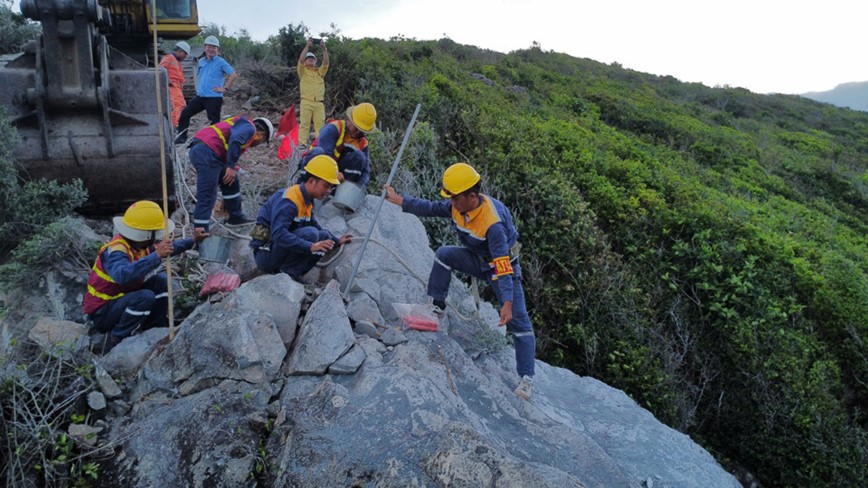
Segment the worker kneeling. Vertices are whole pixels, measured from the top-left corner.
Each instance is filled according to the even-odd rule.
[[[117,233],[99,252],[89,277],[87,290],[83,302],[84,312],[88,315],[99,332],[110,333],[107,345],[109,349],[138,330],[166,326],[168,305],[167,276],[163,272],[147,277],[160,266],[162,259],[188,250],[207,235],[201,229],[197,230],[192,238],[172,241],[166,239],[164,214],[156,203],[149,201],[140,201],[131,205],[122,217],[114,217],[114,225]],[[174,230],[174,223],[169,219],[169,234]]]
[[[254,228],[251,234],[252,239],[250,246],[254,251],[255,260],[259,269],[266,273],[284,272],[297,281],[315,266],[318,261],[337,244],[345,244],[353,238],[348,234],[338,238],[318,224],[313,215],[313,200],[326,197],[334,186],[339,184],[337,163],[330,156],[320,155],[311,159],[304,167],[306,174],[303,182],[277,192],[269,198],[261,208]]]

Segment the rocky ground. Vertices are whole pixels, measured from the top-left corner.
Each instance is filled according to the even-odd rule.
[[[484,301],[478,311],[465,285],[453,279],[448,312],[436,333],[408,330],[393,305],[425,302],[425,282],[434,258],[422,222],[386,203],[352,284],[348,283],[363,244],[359,238],[296,283],[284,275],[258,275],[244,238],[234,238],[226,264],[199,263],[192,252],[186,267],[237,272],[243,285],[195,303],[170,340],[168,329],[153,329],[127,339],[106,355],[92,355],[88,349],[87,327],[80,310],[87,270],[61,264],[31,289],[18,290],[6,298],[9,310],[0,330],[7,338],[11,324],[25,324],[28,333],[21,343],[36,344],[53,354],[69,354],[94,368],[74,385],[76,420],[57,425],[99,464],[99,482],[111,486],[454,486],[738,487],[738,483],[690,438],[667,427],[617,389],[538,361],[533,396],[526,402],[513,394],[517,381],[512,347],[497,326],[497,311]],[[326,203],[317,209],[319,222],[336,233],[368,234],[380,198],[370,195],[355,214]],[[81,239],[105,240],[79,220]],[[195,284],[179,283],[179,288],[196,291]]]

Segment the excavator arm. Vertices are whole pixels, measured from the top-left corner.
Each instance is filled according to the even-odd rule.
[[[111,46],[109,40],[119,28],[128,29],[130,24],[119,26],[116,22],[127,19],[137,31],[148,33],[149,10],[142,2],[82,0],[21,0],[23,15],[42,23],[42,35],[23,55],[0,70],[0,102],[5,108],[20,138],[14,154],[21,176],[26,179],[82,180],[89,193],[89,200],[80,211],[89,214],[120,212],[133,202],[143,199],[160,201],[162,197],[160,134],[162,129],[169,179],[173,173],[174,152],[167,78],[163,70],[159,75],[161,102],[157,103],[154,72]],[[160,18],[159,4],[192,4],[195,15],[195,2],[158,1],[158,22]],[[143,36],[136,50],[146,52],[147,37]],[[169,184],[171,199],[174,205],[174,184]],[[138,16],[125,15],[126,10],[140,12]]]

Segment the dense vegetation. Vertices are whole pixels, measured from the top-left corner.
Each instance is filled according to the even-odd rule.
[[[868,453],[865,430],[868,307],[868,114],[828,106],[793,96],[762,96],[740,89],[684,83],[534,48],[504,55],[457,44],[448,39],[426,42],[404,39],[352,41],[336,36],[328,41],[333,66],[326,80],[333,113],[341,114],[340,100],[371,101],[377,106],[384,133],[378,146],[391,147],[419,101],[424,105],[409,170],[427,176],[458,160],[468,160],[484,172],[487,188],[514,210],[522,236],[525,272],[541,358],[622,388],[664,422],[693,436],[729,466],[743,465],[769,486],[857,486],[865,478]],[[295,60],[299,27],[290,26],[269,42],[284,49],[283,60]],[[390,151],[384,150],[376,169],[387,174]],[[436,185],[415,185],[433,197]]]
[[[689,434],[730,467],[741,466],[757,474],[766,486],[859,486],[866,477],[868,461],[865,408],[868,403],[868,348],[868,115],[791,96],[762,96],[740,89],[690,84],[534,48],[504,55],[442,40],[348,40],[333,31],[328,42],[332,65],[326,80],[328,114],[339,116],[350,102],[371,101],[377,106],[382,133],[373,137],[374,173],[370,191],[381,184],[417,102],[424,108],[406,157],[399,189],[435,198],[436,175],[454,161],[467,160],[483,172],[487,190],[512,208],[521,233],[524,273],[541,358],[622,389],[666,423]],[[219,35],[225,56],[246,76],[263,63],[294,65],[308,31],[303,25],[289,26],[263,44],[244,35],[232,37],[213,25],[205,31]],[[261,96],[287,100],[292,92],[275,90]]]

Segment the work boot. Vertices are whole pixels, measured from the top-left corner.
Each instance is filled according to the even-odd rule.
[[[439,319],[444,318],[446,314],[446,304],[444,300],[434,300],[431,306],[431,312]]]
[[[254,220],[249,218],[243,214],[238,216],[230,216],[225,222],[226,225],[233,226],[240,226],[256,222]]]
[[[532,393],[532,384],[533,378],[530,376],[523,376],[520,381],[517,387],[514,391],[515,395],[525,400],[529,400]]]

